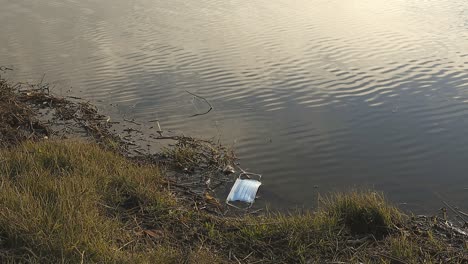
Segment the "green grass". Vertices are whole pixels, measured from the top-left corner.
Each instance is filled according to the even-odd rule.
[[[388,256],[410,263],[419,263],[426,260],[432,263],[440,262],[439,255],[454,257],[454,253],[448,252],[447,245],[434,233],[427,233],[424,237],[415,235],[404,227],[409,218],[385,201],[381,194],[368,191],[334,195],[329,197],[321,198],[321,207],[315,212],[283,214],[279,213],[267,213],[261,216],[247,216],[239,218],[219,217],[195,210],[177,201],[177,197],[169,191],[168,183],[155,165],[139,165],[113,152],[104,150],[99,145],[75,141],[44,141],[35,143],[27,142],[14,148],[0,150],[0,263],[57,263],[240,263],[248,263],[258,261],[265,263],[321,263],[329,261],[344,261],[370,263],[390,263]],[[363,237],[373,237],[358,245],[350,245],[349,241],[359,239]],[[464,263],[462,258],[453,258],[455,263]]]
[[[347,227],[354,234],[371,234],[379,238],[381,238],[389,233],[392,228],[402,223],[403,219],[403,216],[398,209],[392,206],[386,201],[381,193],[379,193],[368,191],[354,191],[344,194],[337,193],[329,198],[321,198],[323,206],[323,211],[327,211],[331,218],[336,219]]]
[[[414,259],[417,254],[417,248],[418,250],[417,244],[416,244],[407,236],[403,235],[399,235],[399,236],[392,237],[389,239],[390,245],[390,253],[394,256],[400,259],[410,260]]]
[[[65,143],[47,142],[34,144],[28,143],[14,150],[0,152],[1,168],[0,166],[1,183],[0,202],[2,209],[0,215],[1,254],[4,259],[17,260],[40,260],[78,262],[83,259],[88,261],[105,262],[143,260],[152,255],[138,250],[131,254],[120,248],[134,239],[132,233],[125,229],[124,223],[119,220],[121,208],[127,209],[139,203],[152,203],[153,214],[165,213],[174,202],[170,196],[160,193],[161,176],[157,168],[149,166],[142,167],[131,164],[126,160],[110,152],[106,152],[94,145],[84,144],[70,141]],[[153,251],[158,253],[158,247]]]

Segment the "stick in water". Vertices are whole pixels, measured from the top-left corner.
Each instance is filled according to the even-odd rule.
[[[208,114],[213,108],[212,106],[206,98],[199,96],[186,90],[184,90],[188,93],[194,96],[195,97],[199,98],[205,101],[209,107],[209,108],[206,112],[202,113],[198,113],[191,116],[192,117]]]

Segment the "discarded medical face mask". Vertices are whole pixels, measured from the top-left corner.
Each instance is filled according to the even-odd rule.
[[[261,182],[256,180],[250,179],[243,179],[237,178],[228,196],[226,201],[227,203],[235,201],[239,201],[246,202],[252,204],[253,204],[254,200],[255,200],[257,191],[261,184]]]

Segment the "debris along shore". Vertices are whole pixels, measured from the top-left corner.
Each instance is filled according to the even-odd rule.
[[[121,133],[111,132],[111,128],[120,122],[112,122],[108,116],[100,114],[95,106],[78,97],[61,97],[51,94],[48,83],[41,82],[36,84],[20,83],[11,84],[0,76],[0,102],[5,102],[0,108],[0,120],[6,120],[0,124],[0,146],[12,146],[26,140],[56,139],[79,138],[86,141],[95,142],[105,149],[112,150],[139,163],[146,163],[157,164],[169,169],[166,174],[171,181],[172,190],[179,192],[181,198],[186,200],[198,208],[202,208],[213,213],[222,214],[226,213],[225,208],[215,196],[215,192],[221,187],[225,187],[229,181],[234,181],[230,174],[235,173],[234,167],[238,167],[241,174],[243,170],[235,164],[236,156],[232,150],[212,140],[206,140],[185,136],[164,136],[158,120],[158,136],[150,135],[153,140],[169,141],[170,147],[164,147],[161,152],[154,154],[147,153],[143,147],[133,142],[129,136],[122,137]],[[122,132],[129,132],[137,130],[131,127],[121,127]],[[123,121],[138,124],[134,121],[123,118]]]
[[[233,151],[211,142],[184,137],[173,138],[175,144],[158,155],[125,156],[128,147],[119,137],[109,132],[110,122],[88,103],[52,96],[44,84],[36,85],[12,84],[0,78],[0,263],[30,263],[61,262],[74,263],[340,263],[468,263],[468,249],[467,218],[462,211],[457,214],[460,224],[453,224],[446,219],[457,208],[446,210],[435,216],[409,216],[387,203],[382,195],[371,191],[336,194],[320,198],[320,206],[316,211],[285,214],[267,212],[258,216],[249,215],[234,217],[224,215],[225,205],[215,201],[199,186],[208,185],[211,189],[225,178],[224,168],[235,165]],[[176,178],[192,176],[194,184]]]

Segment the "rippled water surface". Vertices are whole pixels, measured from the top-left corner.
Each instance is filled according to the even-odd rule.
[[[436,210],[441,202],[434,191],[452,203],[466,208],[468,197],[468,2],[464,0],[262,0],[250,1],[228,0],[43,0],[0,0],[0,65],[15,67],[12,79],[38,81],[44,73],[59,94],[68,92],[96,102],[100,107],[143,123],[158,118],[163,128],[204,137],[220,136],[225,143],[236,145],[243,166],[265,175],[261,193],[274,207],[314,206],[317,194],[358,186],[366,186],[385,191],[392,200],[417,211]],[[215,108],[208,115],[193,117],[189,115],[206,110],[206,105],[189,95],[186,90],[207,98]]]

